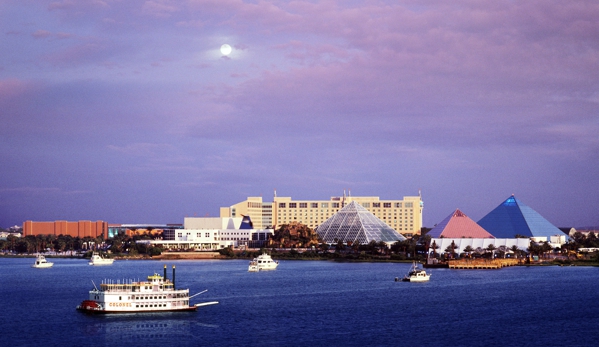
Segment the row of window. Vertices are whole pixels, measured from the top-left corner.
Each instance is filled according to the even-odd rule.
[[[359,204],[368,209],[372,206],[374,208],[380,208],[382,203],[382,208],[402,208],[402,206],[406,208],[413,208],[413,202],[404,202],[406,203],[397,202],[393,203],[389,202],[371,202],[364,202]],[[308,208],[308,204],[311,208],[319,208],[319,203],[310,203],[302,202],[298,203],[294,202],[286,203],[282,202],[278,204],[278,208],[285,208],[289,205],[289,208],[297,208],[299,203],[299,208]],[[320,204],[320,208],[328,208],[330,203],[331,208],[339,208],[341,203],[335,202],[328,203],[324,202]]]
[[[308,216],[308,212],[310,212],[311,217],[312,216],[314,212],[316,216],[318,216],[318,211],[315,212],[312,210],[305,210],[307,211],[300,210],[299,213],[300,217],[303,213],[304,216]],[[289,215],[290,216],[297,216],[298,212],[297,211],[291,212],[290,210]],[[390,211],[388,212],[390,213],[384,212],[381,214],[384,216],[388,215],[390,216],[392,215]],[[287,216],[287,212],[285,211],[281,213],[280,212],[279,216]],[[378,211],[372,211],[374,215],[380,214],[380,210]],[[321,210],[320,216],[324,216],[325,214],[326,213]],[[398,215],[397,211],[393,211],[393,215]],[[402,215],[402,211],[400,209],[399,213],[400,217]],[[408,215],[407,211],[403,214],[408,217]],[[410,212],[409,215],[413,217],[413,212]],[[331,214],[327,211],[326,214],[328,216]]]
[[[223,235],[248,235],[248,233],[230,232],[224,232],[220,234]],[[210,236],[210,232],[205,232],[204,237],[209,238]],[[199,233],[196,233],[196,237],[199,238],[201,237],[201,232],[197,232]],[[183,233],[179,232],[181,233],[178,233],[178,237],[181,238],[183,237]],[[191,236],[191,233],[189,232],[185,234],[187,235],[185,236]],[[215,233],[215,238],[217,235],[217,233]]]

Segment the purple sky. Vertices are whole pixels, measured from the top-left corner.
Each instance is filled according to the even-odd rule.
[[[351,188],[352,195],[397,199],[423,191],[425,226],[431,227],[459,208],[476,222],[512,194],[559,227],[599,225],[599,3],[595,1],[328,1],[152,0],[3,0],[0,11],[0,227],[20,225],[26,220],[102,220],[112,223],[182,223],[185,216],[218,216],[219,209],[256,195],[272,202],[273,192],[296,199],[327,199]],[[220,46],[225,43],[234,47],[229,57],[220,54]]]

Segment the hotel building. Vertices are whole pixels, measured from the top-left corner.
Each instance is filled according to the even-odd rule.
[[[276,228],[281,225],[296,222],[306,225],[311,228],[317,227],[346,205],[353,201],[358,203],[399,233],[407,237],[419,235],[422,227],[422,217],[423,203],[420,196],[404,196],[402,200],[382,200],[378,197],[362,197],[352,196],[332,197],[328,200],[294,200],[290,197],[277,197],[275,192],[274,202],[264,202],[261,197],[249,197],[245,200],[229,207],[220,207],[220,217],[234,217],[249,216],[257,229]]]

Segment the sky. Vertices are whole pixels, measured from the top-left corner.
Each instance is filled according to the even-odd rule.
[[[295,199],[325,200],[351,190],[351,195],[397,199],[422,193],[424,226],[432,227],[458,208],[476,222],[513,194],[558,227],[599,226],[599,3],[595,0],[394,1],[90,0],[0,0],[0,227],[22,225],[24,221],[101,220],[111,223],[182,223],[185,216],[219,216],[219,207],[230,206],[255,195],[271,202],[274,194]],[[232,52],[225,56],[220,49],[223,44],[231,45]]]

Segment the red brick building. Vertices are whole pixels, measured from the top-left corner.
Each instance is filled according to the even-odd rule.
[[[93,238],[103,236],[105,240],[108,235],[108,223],[103,221],[80,221],[76,222],[66,221],[42,222],[27,221],[23,223],[23,236],[34,235],[69,235],[75,237],[91,237]]]

